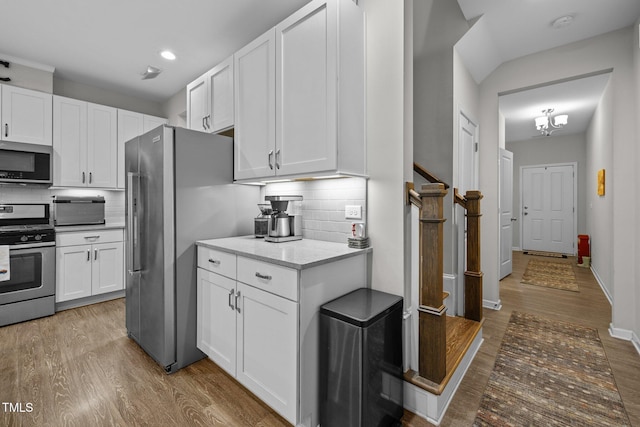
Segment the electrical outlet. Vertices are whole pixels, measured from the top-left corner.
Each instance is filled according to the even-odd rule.
[[[362,219],[362,206],[360,205],[346,205],[345,208],[345,219]]]

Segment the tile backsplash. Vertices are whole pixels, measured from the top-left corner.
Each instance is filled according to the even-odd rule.
[[[335,179],[273,183],[266,185],[263,191],[263,195],[302,195],[302,229],[304,238],[343,243],[347,243],[347,238],[351,236],[351,223],[356,222],[366,222],[367,214],[366,208],[367,192],[367,181],[363,178],[341,178]],[[345,219],[345,205],[362,205],[362,220]]]
[[[79,189],[56,189],[29,187],[0,186],[0,203],[47,203],[52,201],[52,197],[56,195],[85,196],[103,196],[105,199],[105,220],[108,222],[124,223],[125,219],[124,215],[125,209],[125,195],[124,191],[118,191]]]

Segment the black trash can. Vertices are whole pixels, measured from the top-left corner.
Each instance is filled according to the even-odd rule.
[[[398,425],[403,415],[402,316],[402,297],[366,288],[362,288],[322,305],[320,313],[320,418],[322,427],[369,427]]]

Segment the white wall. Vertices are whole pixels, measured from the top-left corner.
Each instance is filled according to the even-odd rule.
[[[455,273],[457,245],[456,246],[453,195],[454,169],[457,164],[457,157],[453,156],[457,146],[457,135],[458,103],[467,104],[462,89],[455,99],[456,83],[463,89],[466,69],[460,68],[461,62],[458,57],[454,57],[454,46],[469,28],[457,2],[446,2],[431,0],[420,0],[414,4],[413,22],[414,26],[414,34],[412,39],[414,44],[414,137],[413,156],[414,160],[442,180],[451,186],[444,200],[444,216],[446,220],[443,226],[444,236],[444,273]],[[414,180],[418,186],[427,181],[415,174]]]
[[[53,94],[81,100],[123,109],[147,114],[155,116],[164,117],[164,113],[161,104],[154,102],[88,85],[54,77],[53,82]]]
[[[360,3],[365,10],[367,22],[366,76],[367,118],[367,160],[369,177],[368,188],[368,214],[369,234],[373,248],[372,288],[403,296],[405,280],[405,222],[406,210],[404,202],[404,183],[411,170],[411,166],[406,164],[406,150],[412,150],[413,142],[405,130],[405,114],[410,114],[405,104],[405,92],[407,83],[404,78],[408,59],[405,54],[405,1],[371,0],[361,0]]]
[[[636,126],[637,119],[636,104],[637,93],[635,86],[637,79],[633,74],[633,48],[636,44],[633,28],[627,28],[504,63],[480,84],[481,99],[480,138],[484,143],[480,145],[480,189],[483,193],[482,242],[485,299],[499,299],[498,270],[499,251],[498,226],[498,95],[503,92],[613,68],[611,83],[613,114],[612,162],[614,166],[608,175],[609,189],[614,202],[611,231],[614,246],[608,255],[612,260],[612,284],[616,297],[613,304],[612,327],[631,330],[636,326],[637,299],[636,292],[638,255],[635,240],[629,236],[638,236],[636,208],[638,179],[636,168],[638,154],[636,150],[637,141]]]
[[[578,234],[587,233],[586,219],[587,215],[586,205],[587,190],[593,189],[591,175],[587,175],[587,155],[585,134],[564,135],[558,134],[549,137],[506,143],[506,149],[514,153],[513,172],[513,207],[514,217],[518,217],[518,222],[513,222],[513,247],[521,248],[520,231],[522,223],[521,211],[520,176],[522,166],[539,165],[577,162],[576,178],[577,182],[577,228]]]
[[[166,117],[169,121],[170,125],[181,127],[187,127],[186,118],[186,86],[184,87],[162,105],[163,112],[163,117]]]
[[[635,77],[636,93],[635,91],[636,107],[635,117],[636,129],[636,146],[640,137],[640,30],[640,18],[634,26],[633,37],[634,42],[633,45],[633,73]],[[640,282],[640,269],[636,269],[635,278],[632,282],[636,284],[635,289],[635,326],[633,329],[634,336],[632,338],[636,346],[636,348],[640,353],[640,289],[638,289]],[[640,149],[636,149],[635,164],[640,165]],[[640,197],[636,197],[636,213],[640,213]],[[635,242],[640,241],[640,227],[636,228]],[[638,187],[640,189],[640,172],[636,177],[636,195]],[[636,266],[640,264],[640,256],[636,252],[635,263]]]
[[[612,225],[613,215],[613,199],[611,189],[611,182],[607,182],[607,174],[611,174],[613,167],[613,147],[610,142],[613,138],[613,104],[612,87],[608,85],[605,90],[586,133],[586,148],[587,154],[586,181],[588,188],[586,195],[586,217],[588,234],[590,234],[591,258],[592,270],[606,291],[609,298],[613,299],[613,291],[612,259],[609,254],[613,251]],[[605,196],[598,196],[596,192],[597,178],[597,172],[601,169],[605,169]]]

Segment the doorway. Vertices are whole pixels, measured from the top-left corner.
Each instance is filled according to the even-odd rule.
[[[464,196],[467,190],[478,190],[478,127],[476,123],[466,115],[463,111],[459,111],[458,122],[458,169],[457,173],[458,177],[457,186],[459,193]],[[464,273],[466,269],[466,260],[467,232],[465,210],[456,205],[454,212],[457,232],[457,276],[458,278],[454,297],[455,305],[455,311],[451,311],[449,314],[455,315],[464,313]]]
[[[576,202],[577,187],[575,175],[577,163],[565,164],[521,166],[521,225],[522,247],[523,251],[539,251],[575,255],[575,237],[577,233]]]

